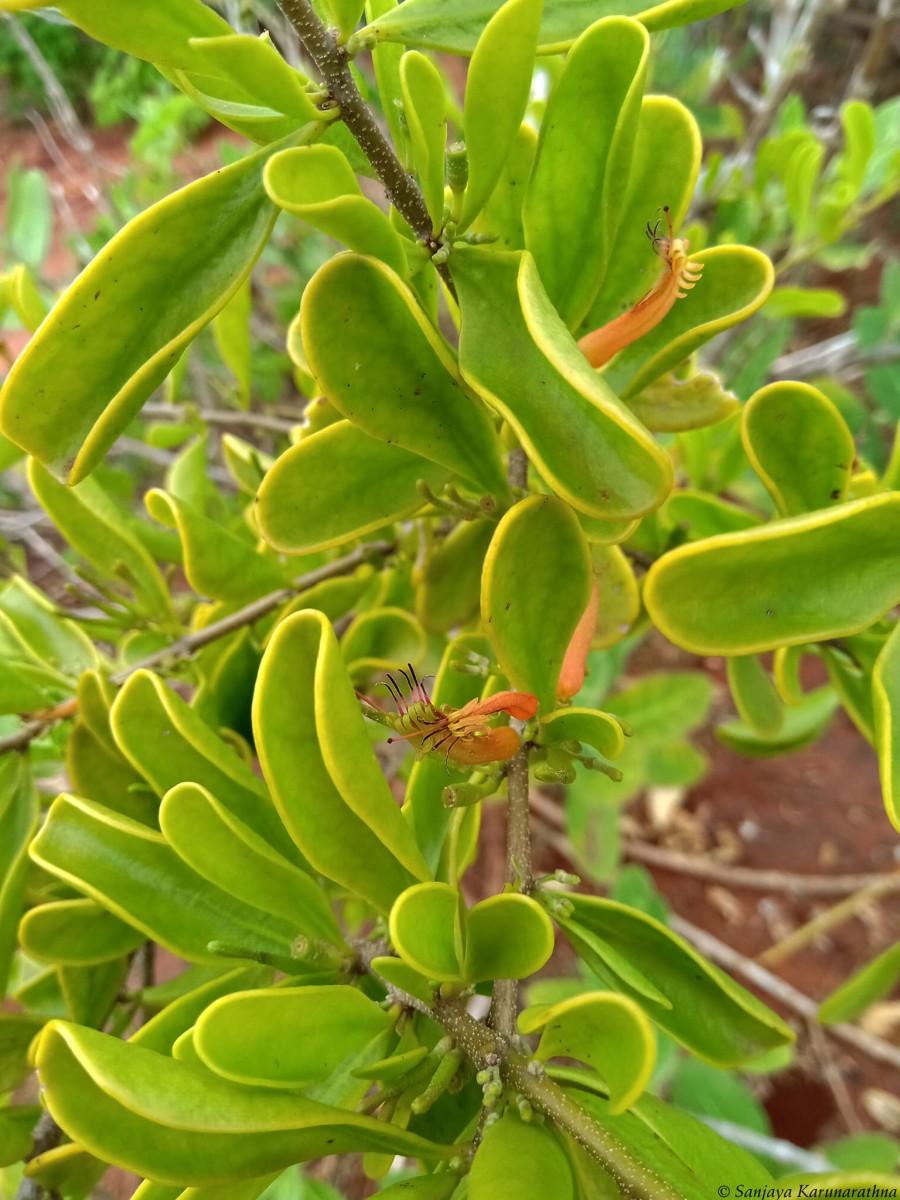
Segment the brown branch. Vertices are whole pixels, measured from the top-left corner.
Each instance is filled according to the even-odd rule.
[[[390,201],[432,256],[440,247],[423,195],[416,181],[401,164],[390,142],[381,131],[370,109],[363,99],[349,69],[347,52],[337,42],[335,34],[323,25],[309,0],[278,0],[279,7],[292,24],[340,111],[340,117],[360,147],[384,186]],[[446,285],[455,298],[455,289],[445,263],[436,267]]]
[[[819,914],[771,946],[757,957],[757,961],[765,966],[775,966],[790,957],[836,925],[848,920],[869,904],[900,887],[900,873],[882,877]]]
[[[59,1144],[62,1136],[62,1130],[48,1112],[44,1112],[37,1121],[33,1133],[33,1147],[25,1161],[28,1162],[54,1148]],[[24,1177],[15,1194],[14,1200],[43,1200],[46,1194],[43,1186],[33,1179]]]
[[[328,579],[348,574],[373,558],[384,558],[394,550],[396,543],[381,541],[366,544],[336,560],[299,577],[291,583],[254,601],[224,618],[179,638],[160,650],[110,677],[110,682],[118,687],[139,670],[151,669],[190,658],[199,650],[242,627],[253,624],[293,598],[298,593]],[[74,715],[78,706],[73,698],[22,725],[16,732],[0,739],[0,755],[22,749],[58,720]]]

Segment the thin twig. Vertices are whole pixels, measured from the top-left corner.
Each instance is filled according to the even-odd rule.
[[[304,47],[316,66],[334,102],[339,106],[341,119],[357,142],[384,186],[389,200],[406,221],[421,243],[434,255],[440,246],[419,185],[401,164],[392,146],[379,127],[371,110],[362,98],[348,65],[348,54],[317,16],[309,0],[278,0],[279,7],[295,28]],[[449,290],[455,296],[452,280],[445,264],[440,264],[437,269]]]
[[[158,403],[148,403],[143,406],[141,417],[154,420],[185,421],[195,417],[207,424],[250,428],[288,434],[304,421],[303,413],[299,411],[293,420],[256,412],[205,408],[192,409],[188,407]]]
[[[9,13],[1,13],[2,18],[6,21],[12,36],[28,59],[41,81],[59,127],[68,142],[79,152],[84,154],[92,151],[93,143],[80,121],[64,89],[34,39],[18,18]]]
[[[382,541],[366,544],[336,560],[299,577],[290,584],[266,595],[218,621],[175,640],[165,647],[110,677],[110,682],[118,687],[139,670],[151,669],[190,658],[200,649],[244,626],[251,625],[294,597],[297,593],[328,579],[347,574],[366,562],[388,556],[395,549],[395,543]],[[64,715],[72,715],[76,710],[74,699],[56,708],[49,714],[23,724],[16,732],[0,739],[0,755],[16,750],[21,750]],[[72,708],[63,715],[60,709],[70,704]]]
[[[722,864],[634,839],[623,839],[623,849],[627,858],[738,888],[771,891],[785,891],[808,896],[842,895],[875,885],[900,886],[900,872],[844,875],[803,875],[773,870],[758,869]]]
[[[670,921],[671,927],[689,941],[707,957],[734,974],[740,976],[752,985],[807,1021],[816,1021],[818,1004],[809,997],[756,962],[748,958],[682,917],[672,914]],[[827,1025],[826,1032],[859,1050],[876,1060],[900,1069],[900,1048],[855,1026],[844,1024]]]
[[[774,966],[786,960],[832,928],[856,915],[869,904],[900,887],[900,873],[882,877],[829,908],[798,928],[757,956],[757,961],[766,966]]]

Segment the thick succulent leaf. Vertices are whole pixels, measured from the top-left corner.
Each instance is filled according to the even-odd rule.
[[[29,1056],[29,1048],[36,1035],[40,1032],[46,1020],[44,1016],[31,1013],[0,1011],[0,1092],[7,1094],[17,1089],[31,1071]]]
[[[433,546],[417,584],[416,595],[416,616],[426,631],[433,633],[443,633],[453,627],[465,625],[478,611],[483,560],[494,531],[492,524],[486,521],[461,521],[444,541]]]
[[[546,1126],[522,1122],[510,1107],[500,1120],[488,1128],[475,1156],[469,1178],[468,1200],[495,1200],[500,1196],[514,1196],[519,1200],[574,1200],[575,1195],[572,1174],[564,1149]]]
[[[740,719],[717,726],[715,732],[719,741],[731,750],[749,757],[762,758],[775,757],[791,753],[815,742],[826,730],[840,704],[839,697],[831,686],[824,686],[797,700],[785,709],[782,722],[776,735],[766,736]]]
[[[142,1183],[134,1193],[131,1200],[255,1200],[264,1195],[268,1187],[277,1179],[281,1172],[275,1172],[264,1176],[239,1182],[232,1180],[222,1183],[204,1185],[183,1189],[178,1186],[170,1186],[149,1181]]]
[[[446,835],[452,819],[452,812],[441,802],[444,787],[463,781],[464,776],[448,761],[446,765],[438,755],[427,755],[418,760],[411,770],[407,786],[403,811],[414,832],[416,840],[431,871],[437,875],[445,845]],[[487,639],[476,635],[464,635],[449,643],[445,651],[431,691],[434,704],[460,708],[476,697],[479,685],[476,677],[457,669],[458,664],[471,665],[469,655],[488,657],[492,652]]]
[[[874,705],[874,673],[877,660],[886,640],[885,635],[877,629],[873,629],[841,640],[840,646],[825,645],[820,650],[831,683],[838,695],[845,710],[864,737],[872,744],[876,743]]]
[[[381,262],[360,255],[348,254],[336,257],[318,271],[305,290],[301,310],[303,341],[312,371],[328,398],[347,418],[370,435],[420,455],[503,496],[507,491],[497,436],[487,411],[461,387],[452,355],[403,282]]]
[[[763,522],[759,516],[707,492],[688,488],[672,493],[660,514],[673,524],[686,530],[692,539],[704,538],[719,534],[736,532],[757,527]]]
[[[536,695],[544,712],[552,711],[561,669],[569,642],[589,600],[592,583],[590,553],[574,511],[564,502],[553,497],[533,496],[512,507],[498,524],[486,556],[482,579],[481,608],[483,620],[504,673],[516,689]]]
[[[880,1192],[884,1195],[889,1195],[900,1188],[900,1174],[861,1169],[863,1170],[839,1171],[779,1176],[778,1187],[791,1187],[792,1194],[814,1196],[817,1190],[819,1195],[865,1195],[868,1189],[870,1195],[877,1196]]]
[[[535,1056],[543,1062],[560,1057],[579,1060],[597,1071],[609,1089],[611,1114],[615,1115],[631,1107],[647,1086],[656,1062],[656,1042],[652,1027],[642,1009],[630,998],[611,992],[587,992],[555,1004],[526,1009],[519,1015],[518,1026],[521,1033],[530,1034],[540,1031],[540,1040]]]
[[[399,892],[429,874],[373,755],[332,627],[320,613],[310,610],[293,615],[278,626],[264,654],[253,702],[253,726],[258,753],[277,808],[296,843],[316,869],[387,912]]]
[[[750,1152],[727,1141],[697,1119],[645,1093],[629,1112],[614,1116],[607,1100],[592,1092],[590,1076],[581,1070],[553,1071],[558,1078],[577,1080],[581,1088],[568,1092],[586,1112],[657,1180],[656,1194],[676,1195],[681,1200],[705,1200],[727,1186],[731,1190],[741,1183],[746,1190],[763,1189],[772,1182],[770,1174]]]
[[[406,0],[403,4],[375,20],[364,33],[367,39],[373,35],[380,42],[398,42],[451,53],[468,55],[472,53],[485,26],[501,5],[501,0],[458,0],[450,7],[445,0]],[[664,0],[647,7],[639,0],[546,0],[538,48],[543,53],[556,53],[566,50],[589,25],[601,18],[616,14],[626,15],[641,21],[647,29],[654,30],[694,22],[727,10],[734,6],[734,0]]]
[[[378,1193],[380,1200],[449,1200],[456,1192],[459,1182],[458,1176],[447,1172],[407,1179],[382,1190]]]
[[[372,960],[372,969],[383,979],[394,986],[420,999],[424,1003],[430,1006],[434,999],[433,991],[426,977],[398,957],[386,956],[378,956]]]
[[[699,347],[716,335],[752,315],[765,301],[772,287],[775,272],[769,259],[756,249],[744,246],[717,246],[691,255],[691,261],[703,264],[702,279],[685,298],[678,300],[664,319],[650,332],[621,351],[603,372],[608,385],[627,401],[640,394],[650,383],[678,365]]]
[[[443,80],[437,67],[424,55],[414,50],[406,53],[400,61],[399,77],[412,157],[421,186],[424,199],[435,232],[441,229],[444,203],[445,152],[447,131],[446,94]]]
[[[194,1044],[202,1061],[218,1074],[235,1082],[281,1088],[300,1088],[329,1077],[345,1059],[363,1049],[373,1039],[391,1029],[396,1019],[356,988],[348,985],[328,985],[297,988],[275,988],[235,994],[216,1001],[200,1016],[194,1031]]]
[[[161,1182],[199,1185],[254,1177],[324,1154],[369,1150],[433,1158],[448,1155],[452,1148],[438,1147],[394,1125],[270,1089],[236,1086],[212,1074],[93,1031],[55,1021],[42,1035],[36,1062],[50,1112],[66,1132],[92,1153]]]
[[[479,982],[496,978],[522,979],[534,974],[547,962],[554,949],[554,936],[552,924],[543,909],[531,897],[515,893],[504,893],[484,899],[468,911],[466,922],[464,977],[467,981]]]
[[[417,485],[421,479],[433,490],[440,490],[448,477],[447,470],[401,447],[372,437],[348,421],[340,421],[307,437],[282,455],[265,477],[257,498],[256,515],[263,536],[275,549],[288,554],[306,554],[338,546],[416,513],[426,503]]]
[[[149,553],[132,532],[122,526],[101,487],[92,479],[86,480],[77,487],[64,487],[33,458],[29,464],[29,482],[42,507],[69,544],[88,562],[108,578],[122,580],[132,591],[136,599],[155,622],[162,623],[175,619],[169,590],[158,567]]]
[[[16,362],[0,394],[0,426],[3,432],[71,485],[87,477],[171,369],[193,336],[223,307],[245,279],[268,238],[277,212],[262,187],[262,170],[268,154],[262,150],[177,191],[128,223],[70,286]]]
[[[629,633],[640,612],[640,593],[632,565],[626,554],[616,545],[592,544],[591,551],[593,580],[598,594],[598,612],[590,647],[595,650],[607,648],[623,640]]]
[[[468,163],[468,179],[458,232],[465,230],[484,206],[497,184],[517,136],[529,98],[542,9],[542,0],[507,0],[492,17],[480,36],[467,71],[463,123]]]
[[[269,196],[276,205],[339,241],[352,250],[373,255],[387,263],[398,274],[405,274],[406,262],[402,240],[384,213],[363,194],[355,174],[347,159],[336,146],[321,144],[283,150],[273,155],[266,165],[262,178]]]
[[[757,655],[743,655],[729,658],[726,664],[729,687],[741,719],[763,738],[770,739],[778,735],[784,720],[784,706],[778,694],[771,676]]]
[[[596,22],[575,42],[551,94],[541,127],[536,159],[522,208],[526,247],[533,256],[548,297],[570,329],[577,328],[591,306],[613,252],[613,245],[622,215],[649,56],[649,37],[643,26],[629,18],[616,16]]]
[[[209,942],[217,941],[288,957],[297,932],[292,923],[274,917],[231,896],[200,877],[178,857],[160,833],[91,802],[62,795],[55,801],[39,834],[31,846],[31,856],[37,863],[83,892],[146,935],[187,960],[202,963],[221,963],[221,959],[209,950]]]
[[[191,38],[188,43],[190,56],[184,68],[173,70],[172,80],[192,99],[216,119],[261,144],[284,138],[303,125],[330,119],[330,115],[316,108],[313,98],[304,88],[308,82],[281,57],[268,35],[256,36],[230,32],[224,36]]]
[[[167,68],[188,66],[191,61],[189,38],[216,38],[230,35],[234,32],[227,22],[200,0],[159,0],[149,12],[139,0],[119,0],[114,4],[97,4],[95,0],[62,0],[60,7],[68,19],[94,39],[134,56]]]
[[[417,667],[423,660],[427,650],[427,641],[423,630],[415,618],[404,608],[390,606],[370,609],[357,615],[346,630],[342,639],[342,650],[351,680],[355,684],[395,668],[398,663],[411,663]]]
[[[243,538],[230,531],[221,523],[211,520],[191,505],[160,489],[154,488],[146,492],[145,501],[148,511],[155,520],[178,531],[183,546],[184,570],[189,584],[197,594],[206,598],[241,606],[285,585],[287,571],[271,557],[258,552],[251,537]]]
[[[60,616],[58,611],[40,591],[23,578],[15,575],[0,592],[0,611],[5,619],[4,626],[21,644],[24,651],[49,668],[72,678],[99,665],[100,657],[92,641],[75,622]]]
[[[615,318],[632,306],[650,289],[660,269],[660,263],[646,235],[648,222],[653,226],[661,207],[668,205],[673,228],[678,230],[687,211],[699,171],[702,149],[699,129],[693,115],[675,98],[663,96],[647,96],[641,104],[630,172],[621,205],[621,218],[615,240],[615,246],[588,315],[583,322],[585,330],[592,330]]]
[[[80,1200],[94,1195],[94,1189],[109,1166],[73,1143],[65,1143],[37,1155],[27,1163],[24,1174],[47,1192],[64,1196],[69,1200]]]
[[[900,623],[898,623],[885,644],[876,662],[872,678],[872,693],[876,748],[878,752],[883,800],[888,815],[895,828],[900,829]]]
[[[33,1147],[32,1131],[42,1111],[38,1105],[22,1105],[13,1107],[0,1107],[0,1167],[5,1167],[22,1160],[32,1153]]]
[[[773,522],[748,531],[714,537],[679,548],[663,556],[649,569],[643,599],[652,620],[669,640],[697,654],[748,654],[782,646],[844,636],[866,628],[900,601],[900,542],[896,535],[900,495],[887,493],[841,505],[837,508]]]
[[[176,853],[197,873],[229,894],[293,924],[298,932],[312,939],[322,938],[339,947],[343,940],[326,893],[309,875],[280,855],[262,838],[220,803],[209,791],[195,783],[183,783],[170,790],[164,798],[160,810],[160,827]]]
[[[533,260],[526,254],[497,252],[462,245],[456,247],[450,263],[461,306],[460,368],[465,379],[510,423],[546,484],[581,512],[609,521],[641,515],[660,505],[671,486],[672,472],[667,456],[585,360],[544,292]]]
[[[73,1022],[90,1027],[98,1027],[107,1019],[123,989],[128,971],[128,957],[124,957],[87,967],[57,966],[57,973],[67,1015]]]
[[[523,123],[519,128],[507,155],[498,182],[474,224],[476,231],[497,239],[492,245],[499,250],[523,250],[526,245],[522,220],[522,199],[532,168],[537,148],[537,133],[531,125]]]
[[[856,1020],[869,1007],[889,995],[900,976],[900,943],[897,943],[869,962],[860,970],[856,972],[820,1004],[818,1011],[818,1020],[826,1025]]]
[[[296,860],[296,852],[273,806],[264,785],[250,767],[171,689],[158,677],[147,671],[137,671],[129,678],[113,704],[110,715],[111,726],[118,746],[132,764],[148,781],[160,797],[183,781],[189,780],[209,790],[225,808],[282,853]]]
[[[0,762],[0,997],[4,997],[17,941],[17,929],[23,908],[28,864],[28,847],[39,820],[40,804],[27,757],[9,753]]]
[[[701,372],[682,381],[669,373],[654,381],[629,400],[629,408],[653,432],[682,432],[703,428],[715,424],[735,414],[739,408],[738,398],[724,387],[718,377],[711,373]]]
[[[611,715],[601,711],[582,707],[569,707],[552,712],[540,722],[538,741],[544,745],[552,745],[574,740],[586,744],[608,758],[615,759],[623,752],[625,741],[621,724]]]
[[[465,913],[459,892],[448,884],[435,882],[422,884],[409,888],[397,898],[390,915],[390,935],[393,946],[405,964],[429,980],[457,982],[463,978],[463,962],[465,951]]]
[[[821,391],[807,384],[792,382],[778,382],[766,386],[752,396],[742,413],[742,439],[749,461],[784,517],[828,507],[845,500],[856,453],[853,436],[835,405]]]
[[[699,954],[690,945],[653,918],[618,902],[575,894],[568,895],[574,909],[571,918],[556,918],[590,966],[609,986],[636,1001],[660,1028],[700,1057],[718,1066],[735,1067],[767,1050],[794,1040],[794,1033],[777,1015]],[[604,957],[604,943],[650,980],[668,1002],[668,1008],[638,990],[619,972],[619,958]],[[582,944],[579,935],[582,929],[602,940]]]
[[[54,901],[36,906],[26,913],[19,927],[19,939],[23,952],[36,961],[69,966],[86,966],[117,959],[135,950],[145,939],[143,934],[91,899]]]
[[[171,1000],[157,1013],[130,1037],[131,1043],[162,1054],[171,1054],[174,1044],[188,1029],[192,1028],[208,1006],[221,997],[256,986],[264,986],[271,983],[274,976],[274,969],[253,964],[229,971],[221,970],[210,979]],[[153,995],[152,989],[149,996],[144,991],[144,999],[149,1003]]]

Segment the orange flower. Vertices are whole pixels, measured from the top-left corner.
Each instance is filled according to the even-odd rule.
[[[684,298],[689,290],[698,282],[704,264],[688,260],[688,241],[674,237],[668,205],[664,210],[670,236],[664,239],[657,234],[659,222],[655,228],[647,227],[647,232],[654,249],[665,265],[663,273],[651,289],[627,312],[581,338],[577,344],[593,367],[598,368],[606,364],[621,350],[646,334],[662,321],[678,298]]]
[[[416,743],[420,752],[435,751],[445,747],[446,760],[465,766],[476,766],[511,759],[519,748],[519,735],[508,726],[490,727],[488,718],[502,712],[521,720],[528,720],[537,713],[538,698],[528,693],[513,691],[500,692],[484,700],[472,699],[460,708],[444,705],[435,705],[410,665],[409,674],[400,669],[410,687],[410,704],[406,700],[392,676],[388,675],[402,725],[409,731],[388,739],[389,743],[406,740]]]
[[[557,700],[564,701],[572,699],[582,687],[587,673],[586,662],[596,628],[599,612],[599,592],[596,582],[592,586],[590,598],[586,609],[574,631],[565,655],[557,686]]]

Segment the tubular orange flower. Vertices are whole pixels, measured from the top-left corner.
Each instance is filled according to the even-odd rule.
[[[484,700],[472,699],[460,708],[434,704],[412,667],[409,663],[408,670],[399,669],[410,688],[409,703],[391,674],[388,685],[396,702],[402,734],[388,739],[390,743],[406,740],[416,743],[419,752],[430,752],[445,748],[446,759],[465,766],[472,766],[505,761],[513,757],[519,746],[519,735],[507,726],[494,728],[489,725],[489,718],[502,712],[521,720],[528,720],[537,713],[538,698],[528,693],[513,691],[500,692]]]
[[[586,661],[597,625],[599,610],[599,592],[596,582],[592,586],[591,594],[588,605],[573,634],[565,655],[557,686],[557,700],[564,701],[572,699],[582,687],[587,673]]]
[[[668,205],[663,210],[670,234],[666,239],[658,235],[659,221],[653,229],[648,223],[647,232],[654,249],[665,265],[663,273],[651,289],[627,312],[581,338],[577,344],[593,367],[602,367],[621,350],[646,334],[662,321],[678,298],[684,298],[699,280],[703,264],[688,259],[688,241],[674,237]]]

